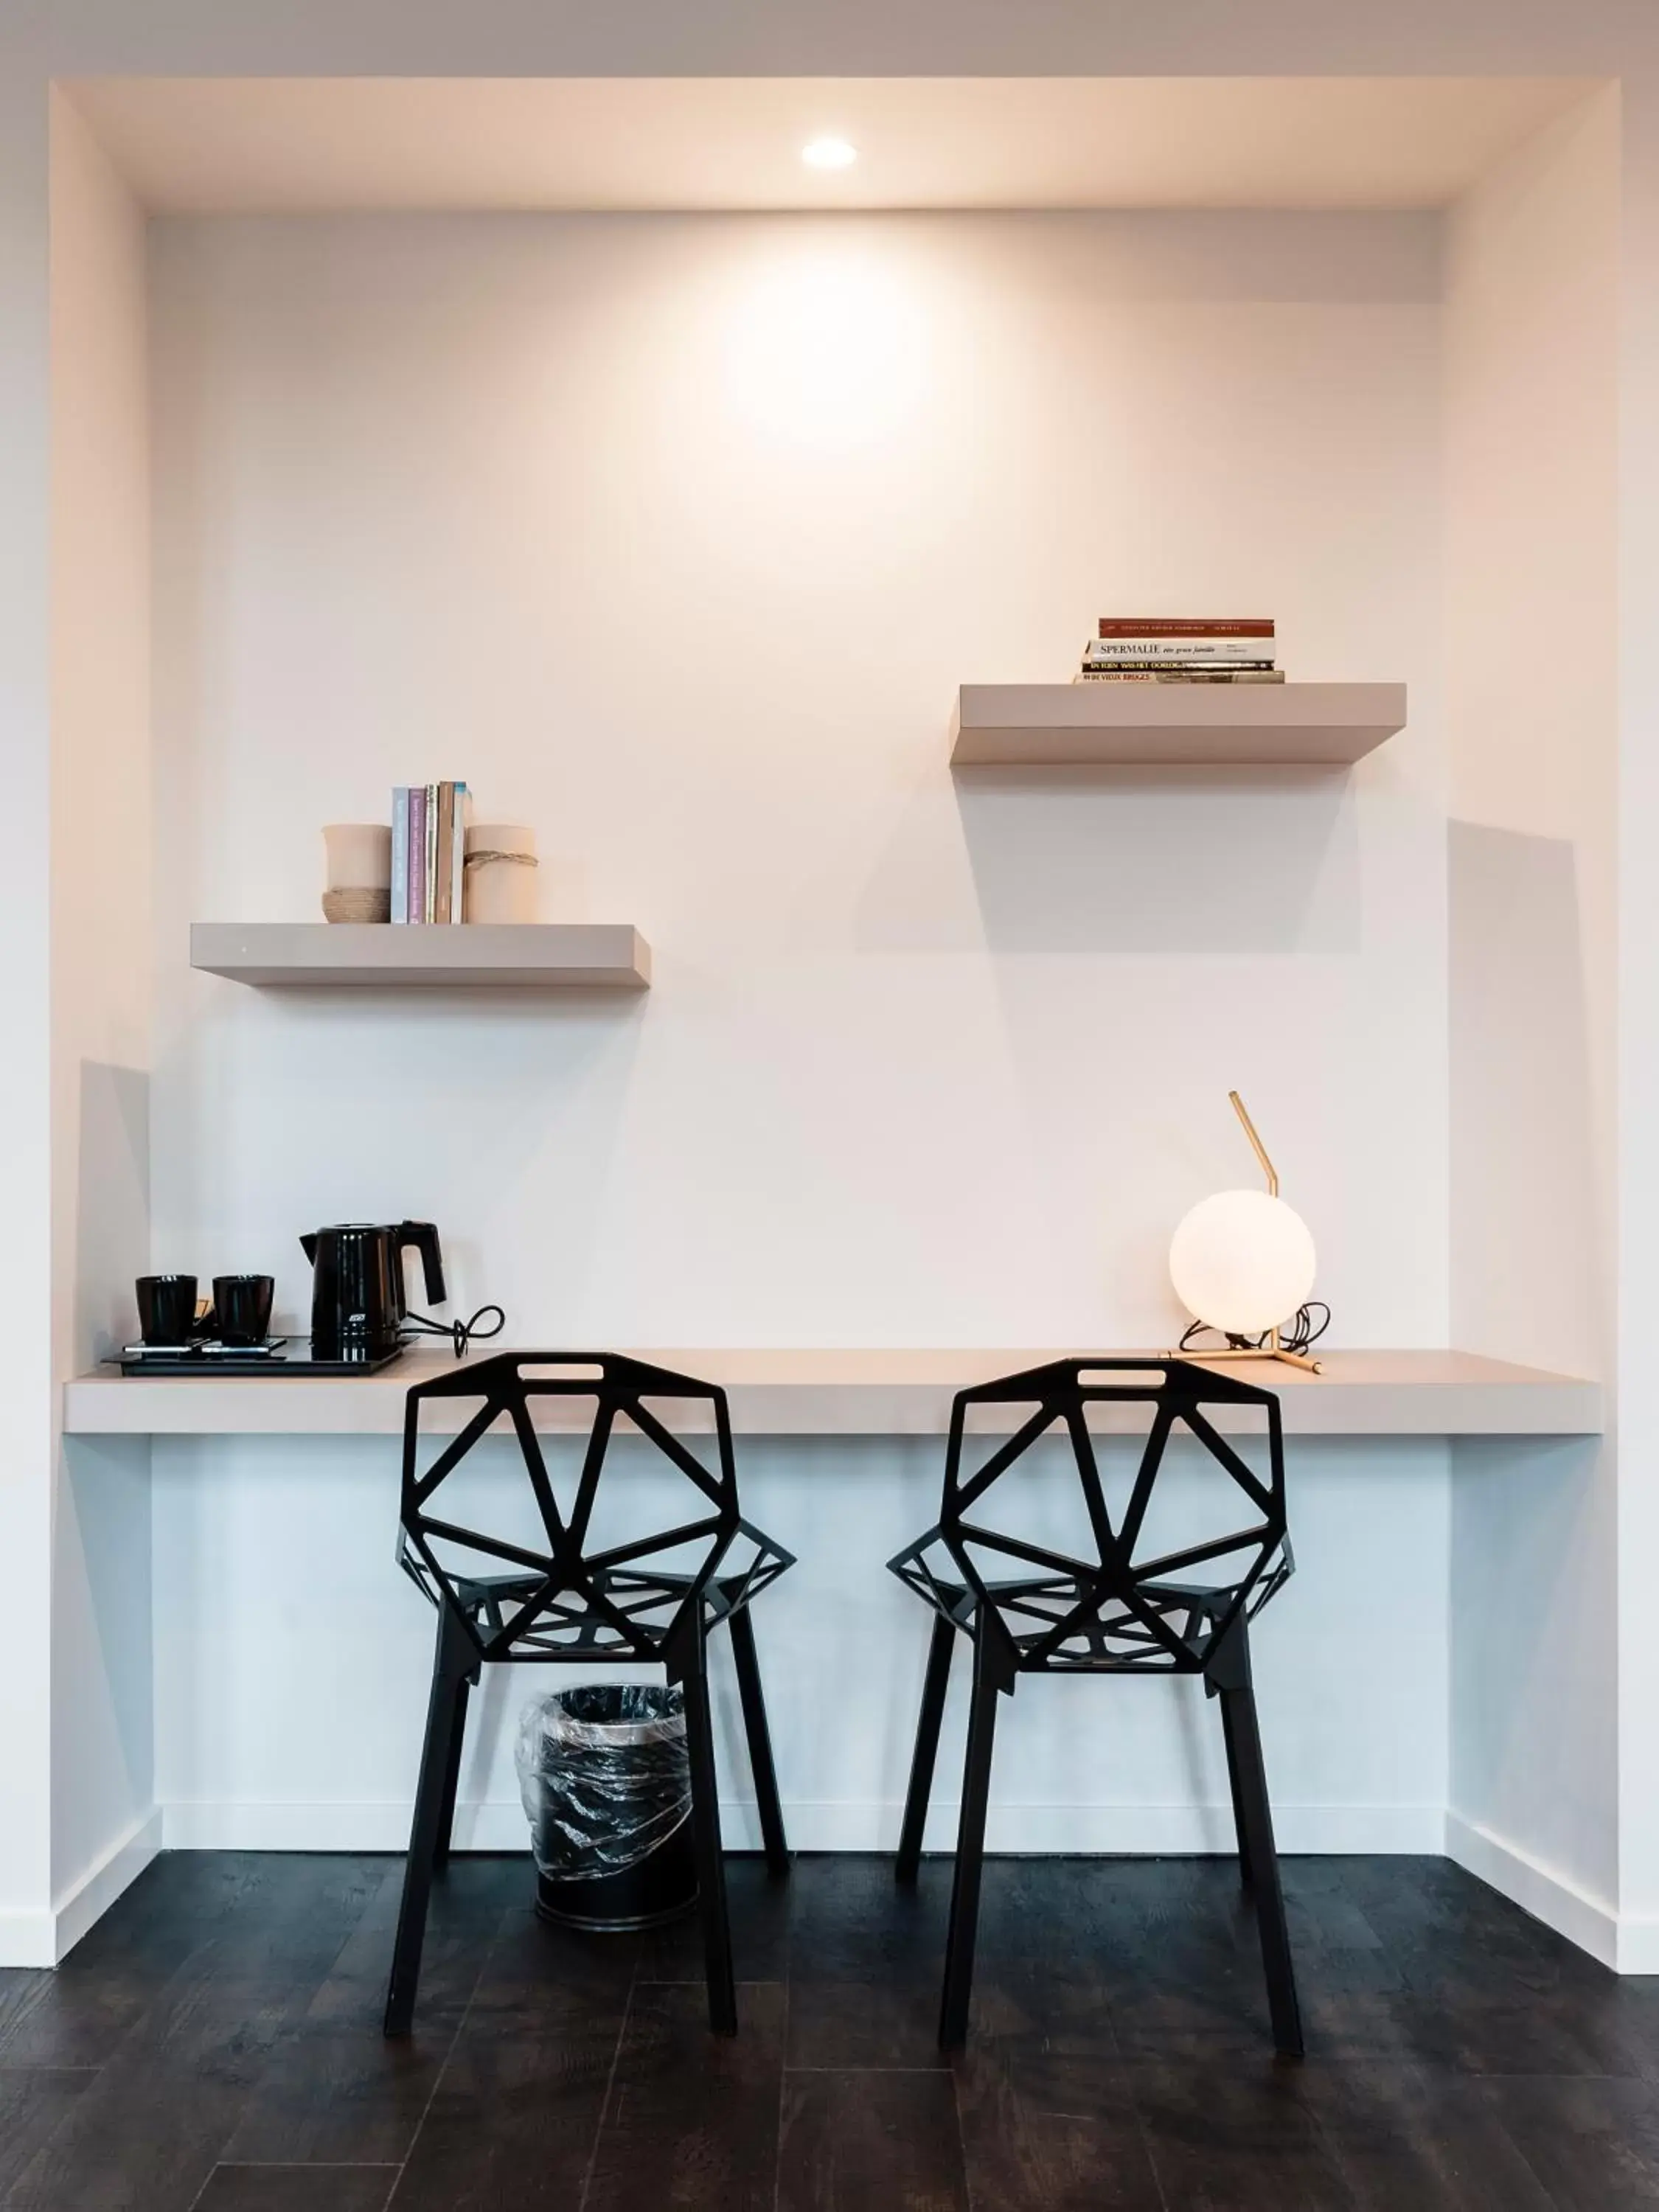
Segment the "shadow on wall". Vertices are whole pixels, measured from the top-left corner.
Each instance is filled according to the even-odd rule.
[[[149,1438],[71,1437],[64,1440],[63,1479],[58,1487],[53,1552],[52,1663],[57,1694],[54,1701],[52,1881],[54,1898],[70,1897],[152,1811],[155,1791],[150,1446]]]
[[[1455,820],[1448,827],[1452,1320],[1456,1342],[1588,1375],[1604,1371],[1606,1340],[1592,1062],[1579,889],[1571,843]]]
[[[84,1060],[79,1069],[79,1097],[73,1363],[76,1369],[89,1365],[126,1340],[135,1322],[132,1281],[149,1267],[150,1077],[144,1070]]]
[[[1451,1587],[1452,1746],[1449,1805],[1453,1817],[1530,1858],[1609,1909],[1619,1891],[1616,1611],[1601,1595],[1612,1586],[1617,1532],[1611,1449],[1605,1438],[1464,1438],[1453,1443]]]
[[[949,800],[930,787],[915,793],[866,891],[860,940],[879,949],[988,950],[997,953],[1102,953],[1150,956],[1352,953],[1359,948],[1362,924],[1353,779],[1293,769],[1231,775],[1211,769],[1079,769],[1036,771],[996,769],[957,770]],[[971,878],[971,893],[931,914],[915,898],[916,880],[940,878],[958,833]]]

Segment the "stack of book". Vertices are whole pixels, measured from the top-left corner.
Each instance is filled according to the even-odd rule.
[[[1275,665],[1274,622],[1270,618],[1102,617],[1097,637],[1089,641],[1076,682],[1258,684],[1284,681]]]
[[[390,921],[394,924],[459,924],[464,915],[465,839],[471,801],[466,783],[447,781],[422,786],[395,787],[392,796],[392,882]]]

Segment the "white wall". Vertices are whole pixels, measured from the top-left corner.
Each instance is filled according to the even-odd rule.
[[[1437,228],[1431,218],[1169,217],[167,222],[155,252],[158,714],[155,1258],[165,1266],[273,1267],[289,1316],[305,1310],[297,1231],[323,1219],[431,1214],[451,1236],[459,1304],[501,1297],[520,1343],[1167,1341],[1167,1234],[1194,1197],[1253,1171],[1224,1099],[1242,1086],[1317,1232],[1346,1342],[1445,1340],[1444,928],[1437,585]],[[373,1446],[157,1443],[158,1786],[171,1842],[398,1843],[418,1741],[428,1617],[388,1569],[392,1457]],[[658,952],[650,999],[623,1006],[277,1000],[187,974],[179,957],[190,920],[314,914],[323,820],[383,812],[391,782],[461,771],[483,808],[542,826],[548,913],[637,919]],[[1281,1824],[1291,1848],[1433,1848],[1446,1777],[1446,1452],[1298,1453],[1297,1540],[1309,1566],[1261,1632]],[[952,781],[945,762],[950,701],[964,677],[1064,677],[1103,609],[1193,605],[1273,611],[1293,674],[1406,676],[1412,728],[1351,779]],[[926,1624],[880,1567],[937,1503],[938,1449],[877,1444],[746,1453],[745,1501],[803,1559],[766,1614],[785,1794],[799,1843],[873,1845],[894,1836]],[[1034,1847],[1191,1847],[1225,1833],[1203,1704],[1162,1692],[1083,1721],[1077,1685],[1029,1694],[998,1766],[999,1838]],[[488,1699],[468,1782],[478,1841],[517,1841],[507,1753],[523,1674]],[[1362,1583],[1378,1666],[1335,1668]],[[819,1713],[824,1668],[843,1683],[843,1709]],[[1078,1771],[1074,1730],[1111,1748]]]
[[[16,1662],[0,1678],[0,1938],[8,1957],[28,1963],[49,1954],[51,1754],[50,1634],[54,1478],[51,1298],[41,1294],[52,1274],[51,1138],[49,489],[46,109],[43,88],[0,84],[0,293],[6,303],[0,337],[0,422],[14,428],[0,447],[0,757],[6,767],[14,866],[0,872],[0,1022],[9,1063],[0,1091],[0,1141],[12,1166],[10,1223],[16,1262],[0,1279],[0,1548],[16,1571],[15,1613],[10,1627]]]
[[[157,253],[158,750],[156,1260],[166,1266],[272,1267],[290,1316],[307,1297],[299,1231],[335,1218],[433,1217],[450,1237],[459,1301],[500,1298],[519,1341],[1030,1344],[1162,1340],[1178,1322],[1163,1261],[1172,1224],[1200,1194],[1255,1173],[1224,1100],[1241,1087],[1322,1242],[1322,1283],[1348,1343],[1443,1342],[1446,1326],[1444,920],[1437,677],[1435,233],[1429,218],[597,218],[167,222]],[[636,920],[656,947],[655,989],[626,1006],[278,1000],[184,969],[189,921],[315,915],[323,821],[385,817],[393,781],[465,775],[484,814],[539,826],[547,915]],[[1411,728],[1351,778],[1226,784],[952,781],[945,725],[960,680],[1066,677],[1098,611],[1144,605],[1272,611],[1292,674],[1407,678]]]
[[[169,1847],[398,1849],[405,1843],[431,1664],[432,1613],[390,1560],[398,1495],[394,1454],[369,1440],[239,1439],[158,1443],[155,1483],[157,1784]],[[1278,1837],[1286,1850],[1438,1850],[1447,1783],[1449,1480],[1443,1443],[1302,1444],[1289,1471],[1298,1574],[1260,1620],[1253,1639]],[[755,1440],[738,1454],[745,1512],[798,1554],[799,1563],[755,1611],[790,1840],[799,1849],[891,1849],[896,1844],[928,1634],[925,1609],[884,1571],[884,1560],[926,1528],[938,1510],[941,1452],[933,1440]],[[1197,1684],[1024,1680],[997,1746],[990,1835],[996,1849],[1118,1850],[1231,1850],[1231,1820],[1216,1710]],[[471,1715],[456,1836],[460,1847],[522,1849],[526,1836],[511,1763],[514,1731],[526,1700],[571,1678],[520,1665],[489,1670]],[[714,1656],[725,1832],[736,1846],[758,1843],[724,1638]],[[941,1756],[930,1847],[951,1842],[965,1723],[963,1658]],[[1177,1474],[1171,1534],[1213,1535],[1231,1486],[1214,1477]],[[527,1493],[509,1452],[469,1497],[483,1525],[514,1529]],[[629,1510],[672,1526],[674,1500],[627,1455],[618,1476]],[[1058,1514],[1064,1470],[1029,1483],[1043,1516]]]
[[[149,1264],[150,820],[149,555],[150,500],[143,220],[77,114],[58,100],[52,117],[52,342],[54,404],[52,451],[52,1263],[51,1283],[53,1372],[76,1373],[124,1340],[132,1316],[132,1278]],[[104,1446],[60,1438],[51,1614],[52,1944],[72,1942],[142,1856],[152,1812],[149,1445],[141,1442]]]
[[[1453,212],[1447,258],[1447,699],[1450,760],[1451,1296],[1453,1339],[1471,1350],[1613,1377],[1616,1245],[1616,915],[1619,106],[1605,92],[1492,173]],[[1460,1445],[1455,1453],[1453,1805],[1459,1851],[1535,1905],[1550,1881],[1609,1958],[1616,1952],[1619,1888],[1615,1445]]]
[[[1659,1189],[1651,1133],[1659,1117],[1659,871],[1652,866],[1659,810],[1659,670],[1650,648],[1653,609],[1659,601],[1659,85],[1644,73],[1623,87],[1626,167],[1621,235],[1620,549],[1620,733],[1618,875],[1620,905],[1620,1165],[1618,1328],[1620,1339],[1619,1624],[1620,1903],[1632,1958],[1644,1971],[1659,1971],[1659,1613],[1652,1604],[1646,1572],[1659,1549],[1659,1370],[1650,1351],[1659,1330],[1659,1289],[1650,1256],[1659,1243]]]

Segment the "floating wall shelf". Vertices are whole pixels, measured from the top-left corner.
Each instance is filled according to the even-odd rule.
[[[568,988],[645,989],[650,981],[650,948],[633,926],[580,924],[428,926],[195,923],[191,927],[191,967],[246,984],[274,988],[501,988],[538,991]]]
[[[1405,726],[1406,685],[1395,683],[1300,683],[1269,685],[1066,684],[962,686],[953,729],[952,764],[1047,767],[1090,764],[1214,767],[1346,766],[1370,752]]]

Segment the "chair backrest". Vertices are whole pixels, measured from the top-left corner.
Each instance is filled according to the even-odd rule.
[[[953,1403],[939,1536],[979,1607],[989,1609],[991,1634],[1003,1636],[1004,1671],[1067,1668],[1200,1671],[1241,1613],[1255,1613],[1291,1574],[1280,1411],[1275,1394],[1238,1377],[1178,1358],[1115,1357],[1063,1359],[959,1392]],[[1070,1444],[1068,1466],[1080,1486],[1084,1540],[1068,1551],[998,1527],[998,1491],[1043,1437],[1060,1431]],[[1230,1480],[1218,1504],[1207,1487],[1199,1501],[1205,1532],[1158,1552],[1148,1527],[1172,1442],[1183,1431]],[[1090,1408],[1149,1407],[1151,1424],[1117,1516],[1111,1512]],[[1030,1413],[970,1472],[966,1466],[968,1430],[975,1407],[1029,1406]],[[1259,1474],[1218,1429],[1243,1408],[1255,1409],[1267,1466]]]
[[[476,1359],[407,1391],[402,1465],[399,1561],[432,1601],[456,1613],[483,1658],[659,1659],[675,1643],[741,1526],[728,1406],[722,1389],[620,1354],[520,1352]],[[596,1550],[589,1547],[609,1452],[621,1423],[636,1431],[694,1490],[693,1519]],[[475,1528],[446,1512],[445,1487],[505,1417],[518,1449],[532,1505],[530,1541],[518,1541],[500,1528]],[[562,1511],[532,1409],[546,1399],[567,1400],[580,1462],[570,1501]],[[651,1407],[675,1401],[703,1404],[712,1422],[715,1465],[705,1466]],[[422,1469],[423,1413],[457,1400],[477,1407]]]

